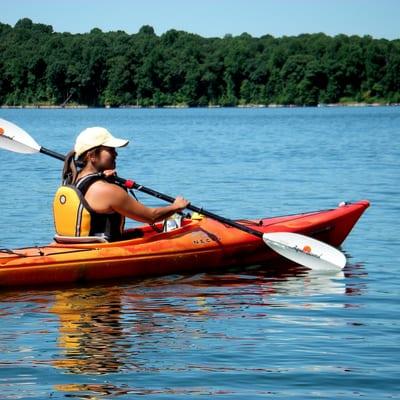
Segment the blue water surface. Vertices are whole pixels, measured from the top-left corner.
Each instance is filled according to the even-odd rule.
[[[0,116],[23,127],[43,146],[62,153],[70,151],[77,133],[89,126],[105,126],[117,136],[131,139],[129,147],[119,150],[118,174],[172,196],[182,194],[194,204],[230,218],[255,218],[335,207],[341,201],[370,200],[372,204],[342,246],[349,260],[343,273],[328,274],[286,269],[250,268],[211,274],[176,275],[153,279],[78,287],[0,291],[0,391],[2,399],[111,399],[152,398],[156,399],[197,398],[245,399],[268,398],[301,399],[373,399],[400,398],[399,327],[400,107],[361,108],[207,109],[162,109],[0,110]],[[11,248],[50,242],[54,231],[51,212],[52,197],[60,181],[62,163],[44,155],[23,155],[0,150],[0,248]],[[161,205],[160,201],[138,193],[139,199],[150,206]]]

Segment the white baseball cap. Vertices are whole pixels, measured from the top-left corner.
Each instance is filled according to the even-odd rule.
[[[87,151],[96,147],[100,146],[104,146],[116,148],[122,147],[126,146],[129,142],[128,140],[116,138],[106,129],[102,127],[91,127],[82,131],[78,136],[75,143],[74,149],[76,157],[78,157]]]

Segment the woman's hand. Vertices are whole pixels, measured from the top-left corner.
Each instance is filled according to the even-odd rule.
[[[110,170],[105,170],[101,173],[105,176],[104,177],[108,178],[116,175],[116,170],[114,169]]]
[[[190,203],[190,202],[181,196],[177,196],[173,204],[173,206],[177,207],[180,210],[182,210],[186,208]]]

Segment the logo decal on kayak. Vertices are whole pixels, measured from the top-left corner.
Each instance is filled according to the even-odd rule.
[[[201,239],[193,240],[193,244],[197,245],[204,244],[211,242],[211,239],[207,238],[199,238]]]
[[[66,197],[65,195],[61,195],[59,199],[59,200],[61,204],[65,204],[66,202]]]
[[[303,252],[307,253],[311,253],[312,250],[310,246],[309,245],[305,245],[303,248]]]
[[[4,130],[1,126],[0,128],[0,135],[4,134],[5,131]]]

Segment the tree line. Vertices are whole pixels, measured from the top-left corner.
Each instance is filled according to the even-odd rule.
[[[164,106],[171,105],[208,106],[212,105],[231,106],[253,104],[312,105],[345,102],[368,102],[400,103],[400,40],[375,39],[369,36],[356,36],[338,35],[333,38],[322,33],[276,38],[270,35],[255,37],[245,33],[238,36],[226,35],[222,38],[205,38],[195,34],[172,29],[158,37],[151,26],[145,25],[134,35],[123,31],[103,32],[96,27],[86,34],[77,34],[54,32],[52,26],[36,23],[25,17],[12,26],[0,22],[0,105],[55,105],[76,104],[92,106]]]

